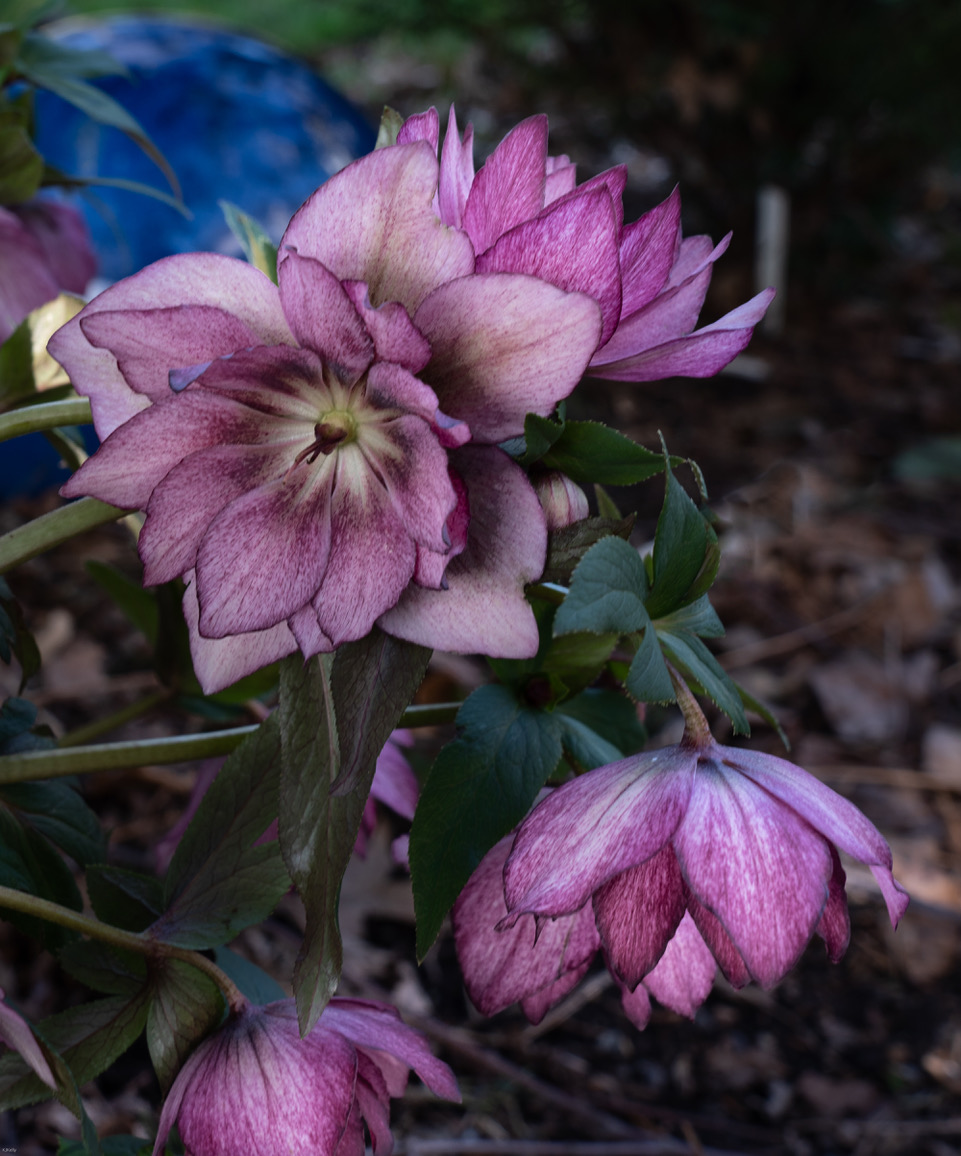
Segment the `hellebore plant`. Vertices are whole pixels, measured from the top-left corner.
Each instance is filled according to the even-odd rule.
[[[412,822],[408,850],[420,957],[431,947],[449,911],[468,992],[486,1015],[517,1002],[535,1022],[576,985],[601,950],[636,1026],[648,1023],[651,996],[688,1016],[707,998],[718,967],[733,984],[777,984],[816,934],[838,960],[850,934],[840,852],[871,866],[895,925],[906,906],[884,838],[854,807],[788,761],[715,742],[688,686],[709,698],[747,736],[749,710],[776,726],[772,712],[727,676],[704,641],[724,632],[709,600],[721,550],[712,520],[675,478],[685,460],[641,445],[598,422],[569,420],[564,403],[585,375],[627,381],[715,374],[745,347],[773,294],[768,289],[714,323],[696,329],[714,263],[730,243],[682,237],[678,192],[633,223],[623,223],[623,166],[579,184],[569,159],[548,155],[546,118],[522,121],[475,173],[470,128],[461,136],[452,110],[443,145],[434,109],[400,124],[385,116],[382,147],[344,168],[296,211],[276,250],[250,220],[241,229],[251,262],[205,252],[168,257],[104,291],[54,335],[49,346],[80,395],[47,403],[31,394],[0,415],[0,439],[92,419],[102,443],[61,489],[74,501],[0,537],[0,572],[97,524],[132,513],[145,590],[101,565],[91,570],[149,641],[159,684],[148,696],[55,741],[27,698],[9,698],[0,714],[0,906],[100,997],[31,1026],[0,1002],[0,1111],[56,1093],[78,1117],[86,1152],[100,1151],[77,1088],[102,1072],[143,1034],[165,1098],[153,1154],[160,1156],[175,1124],[189,1156],[360,1154],[390,1151],[389,1106],[413,1071],[441,1098],[459,1099],[452,1073],[388,1005],[336,996],[345,960],[337,917],[344,874],[376,824],[375,798]],[[203,759],[181,820],[154,852],[157,874],[112,863],[101,825],[70,775]],[[245,929],[268,919],[293,886],[303,906],[304,935],[288,990],[229,947]],[[0,275],[0,301],[10,328],[21,309],[8,266],[30,284],[50,272],[35,237],[25,266],[27,217],[0,209],[0,246],[21,246]],[[665,497],[649,554],[628,543],[633,526],[602,487],[662,479]],[[440,703],[428,667],[433,649],[486,657],[491,677],[458,702]],[[26,687],[40,662],[25,616],[0,582],[0,656],[18,658]],[[678,746],[649,751],[639,705],[678,703],[688,725]],[[417,726],[456,726],[421,783],[401,751]],[[160,706],[186,733],[93,742]],[[88,259],[79,239],[62,255],[79,280]]]

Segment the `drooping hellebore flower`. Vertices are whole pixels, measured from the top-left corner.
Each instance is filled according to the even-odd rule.
[[[717,373],[745,348],[775,293],[768,288],[712,324],[694,329],[710,283],[713,264],[728,248],[730,233],[715,247],[708,236],[682,237],[679,190],[633,223],[624,225],[622,198],[626,183],[626,166],[618,166],[577,186],[576,168],[566,156],[548,156],[546,115],[534,116],[520,123],[506,136],[475,175],[473,160],[473,133],[470,125],[461,139],[452,106],[441,154],[437,210],[443,222],[465,230],[476,253],[476,270],[533,274],[565,289],[589,293],[602,307],[603,329],[587,373],[596,377],[639,382],[674,376],[706,377]],[[434,109],[405,121],[398,140],[427,140],[436,151],[439,144],[439,117]]]
[[[714,743],[705,724],[688,728],[680,745],[633,756],[587,773],[549,794],[519,827],[510,847],[494,848],[469,883],[454,915],[459,953],[472,997],[482,1010],[497,1009],[517,999],[540,1015],[581,978],[598,943],[625,996],[625,1007],[636,1024],[646,1023],[648,991],[674,1009],[690,1015],[707,995],[714,977],[714,960],[734,987],[753,980],[769,988],[792,968],[815,932],[824,940],[832,963],[841,959],[849,941],[849,922],[839,850],[868,865],[878,882],[894,927],[907,907],[908,896],[892,877],[890,848],[878,831],[855,806],[795,765],[777,757]],[[493,884],[502,864],[503,893]],[[535,947],[533,918],[541,931]],[[514,936],[502,947],[497,935]]]
[[[66,497],[85,494],[147,514],[139,545],[147,585],[183,576],[188,584],[184,605],[198,679],[209,693],[298,648],[308,657],[367,634],[375,623],[398,637],[441,649],[519,658],[536,652],[538,631],[523,591],[542,571],[546,548],[545,518],[529,481],[497,444],[522,432],[526,412],[549,413],[575,386],[599,341],[600,309],[591,297],[521,273],[477,272],[467,234],[441,224],[432,207],[439,166],[427,143],[416,142],[380,150],[349,166],[319,189],[292,219],[280,246],[279,285],[240,261],[208,253],[169,257],[108,289],[54,336],[49,348],[90,403],[102,446],[61,490]]]
[[[403,1094],[411,1068],[438,1096],[458,1102],[460,1098],[452,1071],[431,1054],[422,1036],[404,1024],[394,1008],[373,1001],[333,998],[308,1036],[300,1038],[294,1001],[285,1000],[259,1007],[248,1005],[196,1048],[176,1077],[163,1108],[153,1153],[159,1156],[175,1122],[188,1156],[231,1156],[256,1152],[264,1156],[363,1156],[365,1122],[375,1151],[390,1154],[389,1100]]]
[[[81,294],[96,271],[96,261],[84,219],[73,207],[60,202],[38,198],[16,206],[0,207],[0,345],[6,340],[30,312],[56,297],[63,290]]]

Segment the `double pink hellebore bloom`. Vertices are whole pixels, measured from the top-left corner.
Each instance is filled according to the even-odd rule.
[[[261,1007],[247,1006],[196,1048],[179,1072],[164,1105],[153,1153],[159,1156],[175,1121],[189,1156],[231,1156],[256,1152],[264,1156],[363,1156],[365,1121],[375,1152],[390,1153],[389,1100],[403,1094],[411,1068],[435,1094],[457,1102],[460,1098],[452,1071],[431,1054],[421,1034],[403,1024],[394,1008],[373,1001],[333,998],[310,1033],[301,1039],[293,1000],[284,1000]]]
[[[650,1016],[649,994],[677,1012],[691,1016],[711,990],[717,966],[736,988],[752,980],[771,988],[792,968],[815,932],[823,939],[832,962],[841,959],[850,936],[840,850],[869,866],[881,888],[892,924],[896,926],[909,900],[891,874],[891,849],[859,810],[802,769],[774,756],[719,745],[705,735],[596,769],[555,790],[539,804],[512,837],[502,840],[484,859],[455,906],[453,917],[458,952],[470,996],[480,1010],[490,1015],[516,1001],[535,1023],[582,978],[600,947],[621,990],[625,1011],[639,1028]]]
[[[469,134],[461,141],[453,115],[439,163],[437,113],[408,120],[395,144],[356,161],[321,187],[293,217],[279,249],[279,287],[242,262],[208,253],[166,258],[106,291],[54,337],[49,348],[90,403],[103,446],[62,489],[65,496],[85,494],[147,514],[139,545],[147,585],[183,576],[195,669],[208,693],[298,648],[308,657],[366,635],[375,624],[397,637],[448,651],[529,658],[538,648],[537,628],[523,588],[542,573],[548,537],[544,514],[526,475],[497,445],[522,433],[526,413],[549,414],[587,371],[638,380],[675,373],[713,374],[745,346],[771,295],[763,294],[713,326],[691,334],[717,254],[705,237],[681,241],[677,196],[625,229],[622,224],[623,168],[575,188],[573,165],[547,156],[546,117],[518,125],[474,175]]]

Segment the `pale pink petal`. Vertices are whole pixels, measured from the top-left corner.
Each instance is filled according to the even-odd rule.
[[[896,927],[908,904],[908,895],[891,876],[892,857],[889,846],[875,826],[851,803],[801,768],[775,756],[747,750],[718,746],[718,756],[725,764],[756,783],[771,795],[785,803],[800,815],[827,840],[852,857],[870,866],[882,890],[892,924]]]
[[[423,113],[413,115],[407,118],[398,133],[395,144],[402,145],[421,140],[427,141],[431,146],[432,150],[436,154],[439,141],[439,118],[436,108],[432,107]]]
[[[699,933],[691,916],[686,913],[656,966],[644,979],[644,986],[663,1004],[679,1014],[692,1018],[711,990],[716,972],[716,962],[710,950]]]
[[[207,527],[197,556],[197,592],[201,610],[199,630],[207,638],[218,638],[268,629],[287,619],[315,596],[328,565],[332,538],[330,506],[333,462],[324,459],[313,468],[305,467],[262,485],[234,500]]]
[[[633,992],[621,985],[621,993],[622,1007],[628,1018],[638,1030],[644,1030],[649,1022],[651,1013],[650,999],[647,991],[643,984],[639,984]]]
[[[454,106],[451,105],[448,123],[441,155],[438,197],[438,206],[441,219],[445,224],[461,228],[463,221],[463,215],[474,178],[473,153],[473,126],[469,124],[461,141],[458,129]]]
[[[640,352],[652,349],[681,336],[688,335],[696,324],[711,275],[711,270],[707,269],[681,286],[661,293],[646,307],[631,315],[623,317],[612,337],[598,352],[592,360],[592,365],[622,360]]]
[[[40,1079],[51,1089],[56,1089],[57,1085],[50,1067],[29,1024],[1,999],[4,993],[0,989],[0,1041],[18,1053]]]
[[[623,229],[620,246],[620,259],[623,284],[622,316],[627,317],[650,303],[666,283],[674,258],[676,240],[679,232],[681,207],[679,192],[677,186],[666,200]]]
[[[521,122],[502,140],[474,178],[463,214],[463,225],[478,255],[484,252],[506,231],[537,214],[544,206],[544,192],[547,151],[547,116],[538,115]]]
[[[414,580],[418,585],[434,589],[449,589],[445,576],[446,570],[451,561],[467,548],[470,519],[469,503],[466,487],[457,472],[450,468],[449,477],[457,498],[457,506],[447,519],[446,529],[450,542],[449,548],[442,552],[436,552],[418,544]]]
[[[438,162],[425,141],[381,149],[351,164],[320,187],[293,218],[281,242],[281,261],[288,247],[321,261],[338,279],[366,282],[373,304],[399,300],[412,312],[435,286],[473,271],[473,251],[466,235],[443,224],[435,213],[432,204],[438,178]]]
[[[415,415],[432,426],[438,415],[438,400],[435,392],[420,379],[400,365],[383,362],[378,362],[371,366],[367,377],[366,396],[368,401],[382,410],[393,409]],[[467,441],[471,433],[465,426]]]
[[[709,236],[703,235],[678,239],[675,258],[664,289],[677,287],[715,261],[728,249],[733,234],[729,232],[715,247]]]
[[[532,275],[570,292],[583,292],[596,300],[602,309],[603,326],[596,345],[607,341],[616,328],[621,311],[621,287],[618,254],[618,225],[609,188],[603,182],[598,186],[574,194],[555,203],[537,217],[524,221],[502,235],[490,249],[477,258],[477,273],[524,273]]]
[[[538,649],[538,634],[533,614],[523,589],[542,574],[546,549],[546,529],[543,512],[534,492],[522,470],[496,447],[467,446],[451,452],[451,462],[467,487],[470,518],[467,545],[463,552],[449,563],[444,574],[448,589],[436,590],[408,586],[397,605],[381,617],[379,624],[388,633],[426,646],[461,653],[482,653],[495,657],[532,657]]]
[[[312,657],[319,653],[329,653],[335,649],[332,639],[321,629],[316,611],[312,604],[303,607],[290,616],[287,623],[305,659]]]
[[[829,959],[836,964],[843,957],[850,939],[850,922],[845,892],[846,875],[836,850],[832,845],[831,850],[833,872],[829,887],[829,895],[820,921],[816,929],[817,933],[825,942]]]
[[[6,341],[29,313],[57,296],[59,288],[38,241],[30,235],[17,215],[0,206],[0,268],[4,272],[0,278],[0,344]]]
[[[528,911],[553,916],[572,913],[582,907],[605,881],[650,859],[670,841],[683,817],[693,785],[696,756],[686,749],[669,748],[635,756],[597,769],[559,788],[536,807],[519,829],[505,871],[505,895],[511,913]]]
[[[564,155],[554,157],[548,157],[546,169],[545,192],[545,207],[574,191],[576,186],[576,165],[570,162],[569,156]]]
[[[185,575],[186,588],[183,600],[183,609],[189,632],[191,652],[195,674],[205,694],[215,694],[243,678],[298,650],[297,641],[286,623],[281,623],[267,630],[220,639],[208,639],[199,634],[199,608],[197,600],[195,574]]]
[[[641,863],[611,878],[594,892],[593,905],[597,927],[603,943],[610,968],[625,985],[633,990],[656,965],[686,911],[687,892],[675,854],[669,844]]]
[[[82,294],[97,269],[97,261],[83,216],[72,206],[61,202],[39,198],[17,206],[14,211],[30,234],[39,243],[46,264],[59,288],[77,294]],[[9,273],[8,267],[3,263],[5,276]]]
[[[547,414],[575,388],[596,346],[600,330],[600,311],[596,302],[581,293],[568,294],[540,279],[516,274],[486,274],[453,281],[431,293],[415,315],[415,322],[431,344],[433,356],[422,376],[436,391],[442,411],[467,422],[476,441],[498,442],[523,432],[525,413]]]
[[[109,288],[55,334],[48,345],[51,354],[63,365],[78,392],[90,398],[97,432],[101,440],[146,405],[146,399],[129,388],[109,351],[94,348],[84,336],[80,325],[94,314],[105,311],[150,310],[193,305],[209,305],[235,316],[256,334],[259,342],[266,345],[293,344],[293,339],[283,313],[277,288],[269,278],[244,261],[216,254],[202,253],[178,255],[161,260]]]
[[[419,796],[419,786],[417,778],[403,754],[392,739],[386,743],[376,761],[375,772],[371,786],[371,795],[400,815],[408,819],[413,818]]]
[[[467,990],[475,1006],[485,1015],[492,1015],[515,1002],[524,1001],[525,1014],[536,1021],[575,984],[598,949],[599,940],[589,904],[572,915],[544,922],[537,936],[534,916],[524,916],[511,927],[500,930],[495,929],[508,913],[504,898],[503,871],[514,838],[511,834],[500,841],[481,861],[454,906],[451,917],[459,961]]]
[[[376,309],[371,303],[366,284],[361,282],[346,281],[344,288],[374,341],[378,361],[395,363],[416,374],[426,365],[430,358],[430,345],[414,325],[406,309],[397,302],[385,302]]]
[[[774,985],[793,967],[817,926],[825,906],[833,866],[827,842],[808,823],[748,779],[703,756],[699,760],[688,809],[673,842],[686,882],[698,899],[719,918],[755,979],[766,987]]]
[[[341,282],[321,262],[289,251],[278,265],[278,282],[282,304],[292,331],[299,344],[315,351],[328,363],[332,365],[345,385],[352,385],[374,359],[374,342]]]

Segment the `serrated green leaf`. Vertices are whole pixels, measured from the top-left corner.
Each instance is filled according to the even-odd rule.
[[[81,1086],[105,1070],[134,1043],[145,1027],[148,1001],[146,989],[133,997],[115,996],[89,1002],[48,1018],[36,1026],[37,1035],[58,1054],[68,1066],[76,1085]],[[14,1052],[0,1057],[0,1110],[11,1110],[49,1097],[49,1090]]]
[[[281,731],[282,771],[280,801],[280,836],[285,862],[306,906],[307,925],[293,980],[301,1033],[306,1034],[317,1020],[337,984],[342,966],[342,946],[337,919],[337,905],[342,878],[351,854],[379,754],[422,679],[430,652],[395,639],[375,629],[368,637],[340,648],[334,656],[323,656],[305,663],[296,655],[281,664],[281,695],[278,709]]]
[[[557,715],[530,707],[505,686],[479,687],[462,705],[457,715],[458,737],[440,752],[425,782],[410,834],[410,863],[416,915],[418,956],[422,959],[436,937],[446,913],[488,849],[521,820],[561,758],[563,725]]]
[[[211,978],[183,961],[166,959],[152,971],[149,1010],[146,1023],[148,1048],[156,1075],[165,1095],[190,1052],[223,1019],[225,1004],[222,994]]]
[[[568,421],[561,434],[542,455],[542,465],[559,470],[576,482],[584,484],[631,485],[652,478],[664,470],[664,458],[662,454],[645,448],[623,434],[599,422],[587,421]],[[672,459],[672,464],[679,465],[683,459]]]
[[[61,964],[68,973],[92,989],[103,994],[132,996],[145,986],[147,975],[146,963],[143,956],[94,940],[78,940],[63,947],[57,954]]]
[[[561,681],[566,689],[565,697],[578,692],[591,685],[601,673],[619,640],[619,635],[614,633],[601,634],[575,633],[553,638],[540,664],[542,672]]]
[[[791,744],[785,731],[769,706],[746,690],[740,683],[734,683],[739,695],[745,707],[757,714],[775,730],[787,751],[791,750]]]
[[[623,757],[621,752],[615,745],[581,721],[575,718],[566,716],[560,709],[556,712],[562,727],[561,739],[564,751],[584,771],[617,761]]]
[[[106,841],[98,819],[79,793],[79,783],[75,779],[13,783],[0,788],[0,801],[13,810],[20,820],[42,834],[85,869],[106,859]]]
[[[171,861],[164,888],[166,909],[151,929],[155,938],[194,949],[217,946],[233,938],[240,930],[267,917],[291,885],[276,840],[257,843],[277,817],[281,759],[279,725],[273,714],[227,758],[200,804]]]
[[[644,566],[636,550],[618,537],[608,537],[592,546],[573,572],[569,592],[554,619],[554,635],[579,632],[603,634],[616,632],[620,635],[644,629],[650,620],[644,603],[649,589]]]
[[[638,639],[638,648],[631,662],[625,682],[626,689],[638,702],[651,703],[666,703],[675,701],[676,695],[655,629],[650,624]]]
[[[560,705],[556,712],[580,722],[612,744],[620,753],[619,757],[635,753],[643,748],[647,740],[647,730],[638,718],[637,708],[619,691],[601,687],[591,687]]]
[[[565,423],[563,419],[558,421],[535,414],[527,414],[525,418],[523,449],[517,461],[525,468],[540,460],[562,435]]]
[[[679,631],[686,631],[705,638],[722,637],[726,631],[717,614],[706,595],[702,595],[700,598],[658,619],[655,625],[658,630]]]
[[[708,697],[731,719],[735,734],[750,735],[750,728],[737,687],[702,641],[691,633],[660,631],[659,637],[662,648],[667,657],[688,679],[693,680]]]
[[[163,888],[158,878],[128,869],[104,864],[91,867],[87,873],[87,888],[92,907],[98,918],[104,922],[130,931],[141,932],[151,925],[163,911]]]
[[[143,633],[152,646],[156,644],[158,632],[158,607],[156,593],[151,589],[146,589],[112,566],[95,560],[85,562],[86,571],[120,608],[132,624]]]
[[[551,531],[548,540],[548,551],[542,581],[560,583],[568,582],[574,569],[591,546],[607,537],[616,536],[627,540],[633,530],[635,518],[632,514],[629,518],[617,519],[590,517],[558,530]]]
[[[656,528],[652,560],[653,578],[651,591],[646,603],[650,616],[656,620],[701,596],[703,590],[696,583],[702,573],[710,547],[716,545],[716,535],[690,498],[674,477],[670,468],[665,467],[665,498]]]
[[[61,856],[46,838],[22,824],[10,811],[0,807],[0,883],[79,911],[82,907],[82,900],[71,872]],[[47,948],[54,950],[75,937],[75,933],[31,915],[1,909],[3,917],[42,941]]]
[[[43,158],[33,144],[25,127],[18,125],[0,125],[0,204],[8,205],[21,203],[30,200],[38,191],[43,176],[44,166]]]
[[[276,285],[277,281],[277,248],[259,223],[231,202],[221,199],[218,204],[230,229],[240,243],[249,263],[269,277]]]

